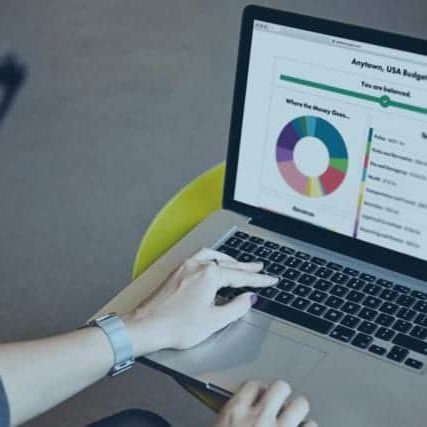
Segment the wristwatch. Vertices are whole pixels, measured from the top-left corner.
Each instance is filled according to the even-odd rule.
[[[134,352],[132,342],[127,328],[125,324],[116,313],[111,313],[95,319],[89,322],[84,326],[88,327],[95,326],[100,328],[107,335],[114,353],[114,365],[108,375],[114,376],[120,374],[129,369],[134,365]]]

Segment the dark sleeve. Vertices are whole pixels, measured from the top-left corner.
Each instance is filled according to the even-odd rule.
[[[0,377],[0,427],[9,427],[10,425],[10,418],[9,407],[7,397]]]

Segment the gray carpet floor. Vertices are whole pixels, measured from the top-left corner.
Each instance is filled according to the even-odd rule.
[[[0,0],[0,47],[9,46],[29,64],[29,77],[10,114],[0,130],[0,334],[1,340],[27,339],[62,332],[78,326],[129,282],[133,259],[141,237],[153,216],[178,189],[202,171],[223,160],[225,156],[233,87],[240,17],[245,0],[182,0],[177,2],[162,0]],[[162,414],[177,426],[210,426],[213,414],[187,394],[169,378],[150,369],[140,366],[127,375],[111,380],[105,380],[32,422],[28,426],[78,426],[128,407],[145,407]],[[423,0],[289,0],[259,2],[273,7],[427,38],[427,3]]]

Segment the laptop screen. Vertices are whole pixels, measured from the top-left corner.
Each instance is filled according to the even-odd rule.
[[[236,201],[313,224],[332,231],[427,261],[427,59],[421,55],[265,22],[254,21],[234,197]]]

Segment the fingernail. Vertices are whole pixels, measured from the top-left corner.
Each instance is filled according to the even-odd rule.
[[[269,280],[272,284],[276,284],[279,280],[277,277],[269,276]]]
[[[250,299],[252,307],[254,305],[255,305],[258,300],[258,298],[257,294],[253,293],[252,295],[251,293]]]

